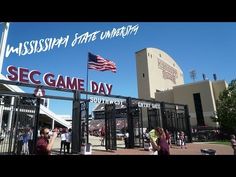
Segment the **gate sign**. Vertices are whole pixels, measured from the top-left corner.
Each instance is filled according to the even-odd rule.
[[[138,107],[143,107],[156,109],[160,109],[160,104],[158,103],[155,104],[146,102],[138,102]]]
[[[40,97],[46,96],[45,95],[45,90],[42,88],[37,87],[34,91],[35,96]]]
[[[91,103],[106,104],[113,104],[114,103],[116,105],[123,105],[123,101],[122,100],[114,99],[113,100],[102,98],[94,97],[90,97],[90,101]]]

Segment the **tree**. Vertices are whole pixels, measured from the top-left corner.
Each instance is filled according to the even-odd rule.
[[[216,101],[216,105],[217,109],[216,116],[212,119],[215,121],[219,122],[220,128],[223,133],[231,134],[235,134],[236,132],[236,79],[234,80],[232,80],[227,89],[224,90],[219,96],[219,100]]]

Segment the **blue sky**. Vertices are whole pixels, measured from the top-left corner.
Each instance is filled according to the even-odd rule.
[[[53,50],[22,56],[11,54],[4,60],[2,72],[5,76],[7,74],[6,70],[7,66],[11,65],[24,67],[39,70],[43,73],[50,72],[54,73],[55,75],[60,74],[64,76],[77,77],[86,79],[87,56],[89,51],[95,54],[98,54],[115,62],[117,66],[117,73],[113,73],[109,71],[101,72],[93,70],[89,70],[89,80],[93,80],[97,82],[103,82],[113,84],[112,94],[119,95],[138,97],[136,73],[135,52],[144,48],[149,47],[159,48],[169,54],[183,70],[185,83],[193,82],[188,74],[190,70],[195,69],[197,73],[197,80],[202,80],[202,73],[205,73],[209,79],[213,79],[213,73],[216,73],[218,79],[223,79],[229,82],[236,77],[236,72],[235,68],[236,64],[236,23],[204,23],[156,22],[134,22],[116,23],[112,22],[108,23],[78,22],[68,22],[64,23],[60,22],[55,23],[47,22],[35,22],[14,22],[10,24],[7,44],[16,47],[22,42],[50,38],[58,37],[69,35],[69,41],[67,47],[54,48]],[[81,34],[87,32],[104,31],[129,25],[135,25],[138,24],[139,28],[136,35],[132,34],[123,37],[115,37],[111,39],[101,40],[98,38],[94,41],[72,46],[70,45],[72,42],[76,33]],[[56,105],[53,110],[62,114],[67,114]]]

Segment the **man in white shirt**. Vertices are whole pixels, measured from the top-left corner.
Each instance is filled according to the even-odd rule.
[[[64,153],[65,154],[66,140],[66,132],[67,134],[66,129],[65,127],[62,131],[61,136],[61,142],[60,155],[63,147]]]

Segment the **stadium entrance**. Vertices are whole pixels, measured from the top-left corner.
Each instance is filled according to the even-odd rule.
[[[144,147],[144,135],[146,128],[150,129],[158,126],[173,132],[181,131],[185,131],[191,143],[191,133],[190,129],[188,109],[186,105],[179,105],[127,97],[114,95],[104,95],[90,92],[66,89],[56,88],[45,86],[0,80],[0,86],[15,85],[35,89],[39,88],[50,92],[50,96],[44,93],[41,95],[35,95],[34,91],[27,93],[8,91],[1,88],[0,93],[1,102],[0,109],[1,137],[0,152],[3,154],[22,154],[23,145],[18,142],[25,142],[20,140],[26,132],[32,132],[31,141],[27,146],[29,153],[25,154],[34,154],[35,143],[38,136],[39,127],[51,126],[52,129],[62,124],[65,128],[72,128],[72,140],[71,153],[76,154],[81,154],[83,145],[92,144],[92,149],[98,147],[105,150],[115,150],[118,148],[125,148]],[[72,122],[66,121],[60,117],[45,109],[45,105],[40,104],[42,100],[50,98],[56,100],[63,104],[62,109],[70,109],[71,113]],[[148,127],[143,126],[144,119],[148,119]],[[70,106],[66,106],[65,101],[68,102]],[[93,114],[88,110],[93,110]],[[58,92],[54,95],[52,92]],[[59,144],[58,150],[61,148]]]

